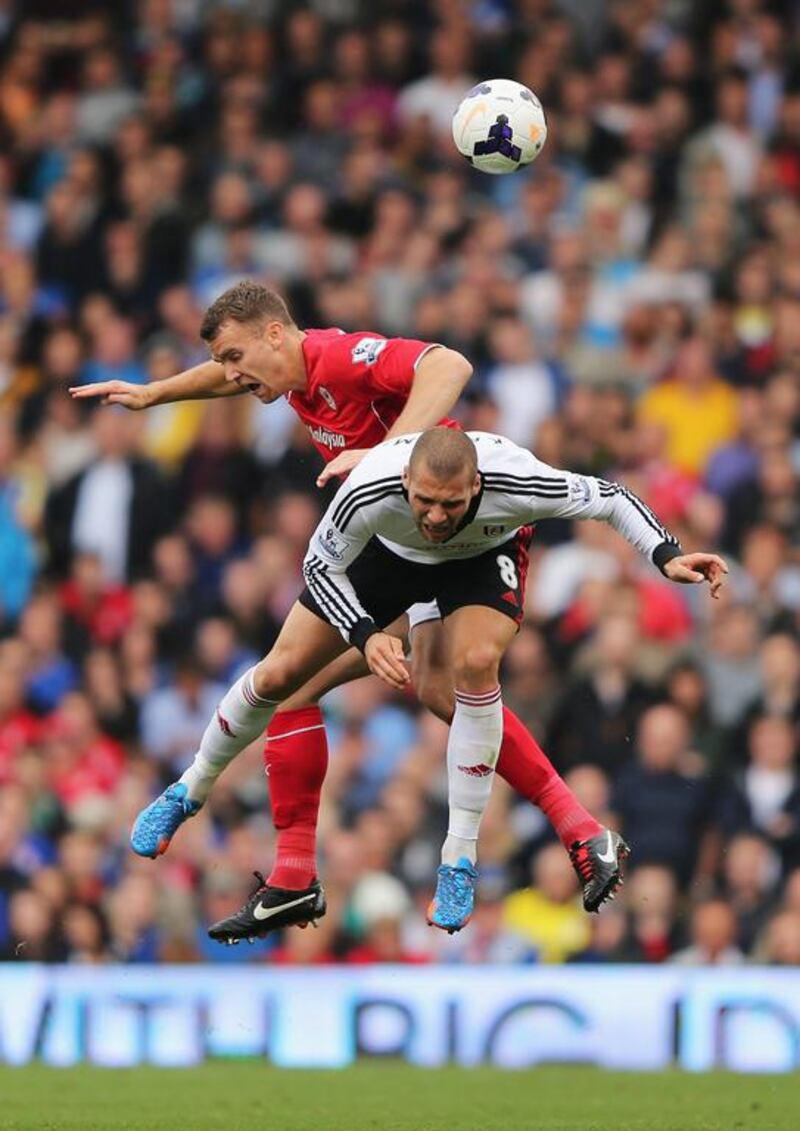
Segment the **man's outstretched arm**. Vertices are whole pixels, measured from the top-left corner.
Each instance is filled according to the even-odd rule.
[[[727,562],[717,554],[704,552],[684,553],[677,540],[662,524],[646,503],[622,484],[581,475],[544,464],[524,449],[516,448],[506,469],[483,473],[484,489],[506,491],[514,501],[515,518],[522,523],[549,517],[573,519],[598,519],[607,522],[657,567],[671,581],[683,584],[709,583],[712,598],[719,598],[728,569]]]
[[[87,399],[102,398],[103,404],[118,404],[132,410],[140,410],[158,405],[187,400],[207,399],[241,394],[247,391],[241,388],[234,382],[226,382],[223,366],[214,361],[209,360],[169,378],[142,385],[116,380],[71,387],[68,392],[76,399]]]

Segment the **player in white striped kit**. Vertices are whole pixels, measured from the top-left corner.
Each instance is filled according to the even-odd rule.
[[[437,600],[445,628],[453,678],[455,709],[448,742],[450,824],[443,856],[458,863],[441,865],[428,921],[451,932],[462,928],[472,911],[478,829],[490,792],[502,734],[499,665],[522,616],[530,524],[549,517],[605,519],[674,582],[709,582],[712,596],[718,595],[727,566],[717,554],[685,553],[642,501],[621,485],[554,469],[500,435],[435,428],[423,433],[394,439],[372,449],[343,485],[314,533],[304,565],[307,588],[293,608],[271,653],[255,668],[249,697],[229,692],[219,708],[240,735],[259,732],[272,709],[323,664],[352,644],[362,649],[371,671],[396,689],[409,683],[401,640],[380,630],[415,602]],[[257,892],[240,911],[210,928],[211,937],[231,940],[261,934],[270,911]],[[216,745],[226,742],[218,727],[208,727],[200,754],[213,762]],[[606,853],[616,863],[627,850],[618,834],[609,832]]]

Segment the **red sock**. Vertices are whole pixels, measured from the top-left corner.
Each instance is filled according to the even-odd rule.
[[[327,738],[320,708],[314,706],[276,713],[269,724],[264,752],[264,761],[270,792],[273,820],[277,833],[274,865],[267,882],[271,885],[291,890],[300,890],[309,886],[316,876],[316,830],[321,790],[328,764]]]
[[[541,748],[516,715],[505,706],[503,712],[504,730],[497,771],[514,789],[542,811],[548,818],[565,848],[569,848],[574,841],[583,840],[598,833],[602,827],[579,802],[559,775]]]

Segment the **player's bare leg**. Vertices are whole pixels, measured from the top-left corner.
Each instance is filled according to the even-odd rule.
[[[442,863],[438,871],[436,892],[428,910],[428,923],[452,933],[461,929],[469,920],[473,910],[478,835],[481,819],[489,799],[503,734],[502,700],[499,679],[500,660],[517,631],[516,621],[488,607],[473,605],[458,609],[445,620],[446,646],[453,678],[455,704],[447,747],[449,818],[448,834],[442,852]]]
[[[280,703],[276,710],[275,716],[317,704],[322,697],[329,692],[348,683],[371,674],[362,653],[354,648],[349,648],[345,653],[323,667],[321,671],[315,674],[295,692]],[[391,628],[386,631],[395,631]]]

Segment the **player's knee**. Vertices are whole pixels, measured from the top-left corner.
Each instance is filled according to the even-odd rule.
[[[253,683],[255,693],[261,698],[280,701],[288,697],[296,688],[298,681],[298,675],[297,664],[292,662],[291,653],[273,651],[254,668]]]
[[[493,643],[477,641],[468,645],[454,657],[454,671],[456,687],[470,688],[476,686],[482,687],[497,680],[501,655],[500,651]]]
[[[445,722],[449,722],[452,717],[454,702],[453,692],[450,682],[440,677],[427,678],[423,675],[419,680],[415,680],[414,686],[418,697],[422,704],[435,715]]]

